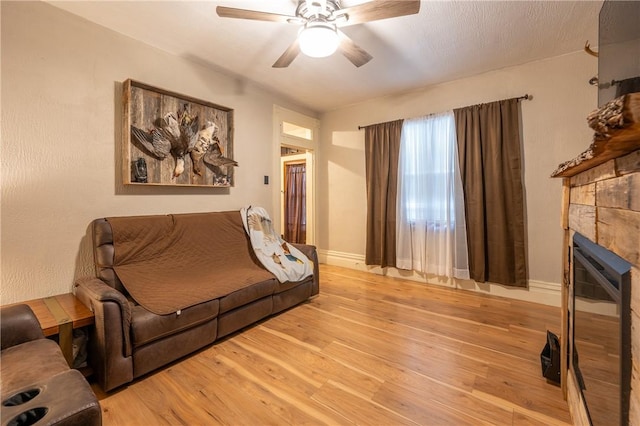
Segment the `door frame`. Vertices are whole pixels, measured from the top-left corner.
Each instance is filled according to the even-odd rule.
[[[307,191],[306,196],[307,244],[314,244],[316,233],[315,227],[316,221],[316,178],[315,158],[319,142],[320,121],[312,117],[274,105],[273,112],[273,148],[274,158],[272,175],[276,179],[273,183],[272,202],[274,210],[274,224],[279,227],[279,233],[284,234],[284,211],[283,207],[284,199],[283,189],[284,181],[284,166],[282,162],[282,158],[288,159],[293,156],[281,157],[281,147],[288,147],[303,150],[306,161],[306,173]],[[291,123],[311,130],[312,135],[311,139],[307,139],[290,135],[283,132],[283,122]]]

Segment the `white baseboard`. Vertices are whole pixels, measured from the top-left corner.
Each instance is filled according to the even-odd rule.
[[[461,280],[427,275],[412,271],[399,270],[395,268],[383,268],[365,265],[365,256],[357,254],[319,249],[318,254],[319,262],[335,266],[339,266],[387,276],[406,279],[418,282],[433,284],[453,288],[457,288],[487,294],[559,307],[561,303],[561,284],[534,280],[528,280],[528,288],[511,287],[492,283],[480,283],[470,280]]]
[[[347,267],[348,268],[367,271],[369,267],[365,265],[365,256],[356,254],[328,250],[318,249],[318,258],[319,262],[335,266]]]

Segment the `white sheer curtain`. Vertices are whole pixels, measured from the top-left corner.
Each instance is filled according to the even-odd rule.
[[[401,137],[398,177],[397,230],[397,267],[401,269],[414,270],[426,273],[465,279],[469,278],[468,258],[464,209],[464,199],[458,161],[455,125],[453,111],[425,117],[404,120]]]

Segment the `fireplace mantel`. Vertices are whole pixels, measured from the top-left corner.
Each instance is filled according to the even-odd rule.
[[[640,93],[631,93],[612,101],[598,110],[594,111],[588,118],[591,127],[596,131],[593,142],[588,149],[573,159],[560,164],[556,170],[552,173],[551,177],[571,177],[602,164],[608,161],[625,155],[640,149]],[[616,122],[615,125],[607,126],[611,122]]]

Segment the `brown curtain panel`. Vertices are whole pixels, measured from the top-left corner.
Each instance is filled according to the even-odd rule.
[[[518,104],[517,98],[501,101],[468,107],[454,110],[458,145],[458,151],[465,202],[470,275],[477,282],[491,282],[526,288],[526,267],[523,192]]]
[[[287,164],[285,168],[285,233],[284,239],[288,242],[306,244],[306,164]]]
[[[367,199],[366,250],[365,261],[366,265],[395,266],[396,262],[396,207],[398,166],[401,132],[403,120],[395,121],[367,126],[365,132],[366,179]]]

